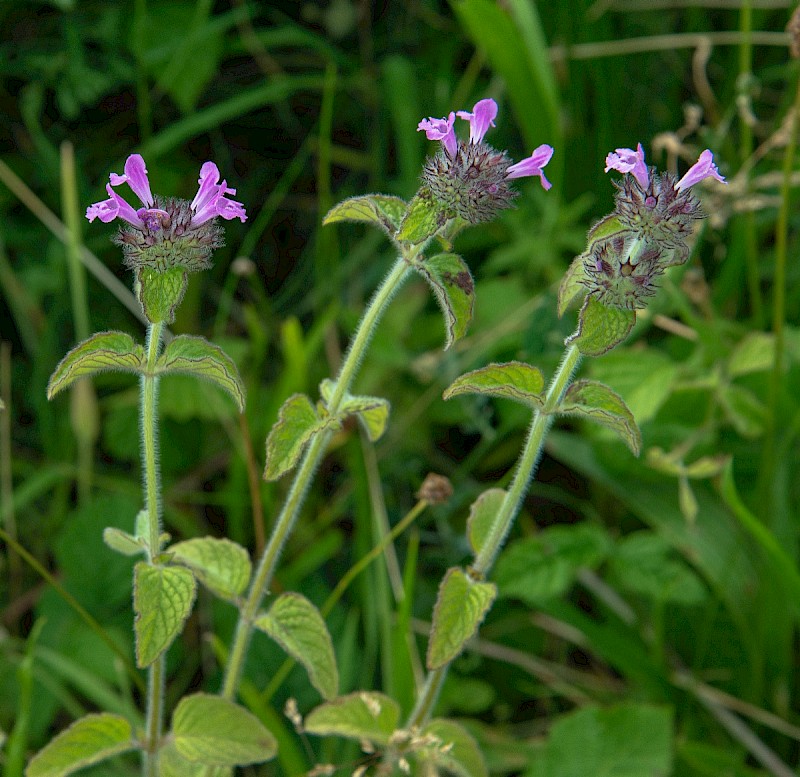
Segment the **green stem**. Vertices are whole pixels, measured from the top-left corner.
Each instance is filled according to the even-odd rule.
[[[140,384],[142,457],[143,461],[143,484],[146,510],[148,519],[148,549],[149,563],[154,564],[160,550],[161,520],[161,493],[158,454],[157,414],[158,378],[154,373],[160,348],[163,323],[148,324],[146,343],[147,367]],[[162,731],[165,682],[164,658],[163,653],[149,668],[146,714],[146,742],[143,754],[143,777],[158,777],[158,755]]]
[[[247,598],[241,610],[226,669],[221,695],[230,701],[235,697],[242,672],[252,630],[252,624],[263,599],[270,587],[281,552],[293,528],[306,494],[332,434],[326,431],[315,436],[306,450],[257,569]],[[339,373],[328,407],[330,415],[336,415],[354,380],[375,328],[387,306],[409,274],[409,257],[400,257],[386,277],[367,308],[352,341]]]
[[[566,350],[560,365],[548,388],[542,408],[535,411],[524,448],[520,456],[515,474],[496,517],[470,570],[475,578],[482,578],[488,574],[514,522],[542,454],[545,437],[553,422],[553,413],[567,388],[582,356],[576,346],[571,345]],[[407,726],[421,726],[428,720],[447,673],[449,663],[429,673]]]

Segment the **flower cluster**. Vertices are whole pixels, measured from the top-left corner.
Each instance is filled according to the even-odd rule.
[[[122,246],[126,265],[132,268],[149,267],[160,272],[172,267],[182,267],[192,272],[209,267],[212,250],[222,245],[222,228],[215,222],[217,216],[227,220],[238,218],[243,222],[247,219],[243,204],[229,199],[225,195],[237,193],[221,177],[216,165],[209,161],[202,165],[198,182],[199,188],[192,202],[173,198],[163,198],[152,194],[144,160],[140,154],[132,154],[126,161],[123,175],[111,173],[109,183],[105,185],[110,198],[93,204],[87,208],[86,217],[90,222],[97,218],[106,223],[118,218],[126,223],[115,240]],[[113,189],[126,182],[143,206],[137,210]]]
[[[585,285],[599,302],[613,307],[632,309],[644,307],[647,299],[655,293],[657,280],[669,266],[685,263],[689,256],[688,238],[692,233],[694,222],[706,217],[691,186],[709,177],[725,183],[715,164],[711,150],[703,151],[698,160],[680,180],[668,173],[658,173],[655,168],[646,166],[642,144],[635,150],[623,148],[607,154],[605,171],[614,170],[627,174],[617,187],[615,211],[595,226],[590,234],[601,236],[590,242],[589,250],[582,256]]]
[[[471,112],[463,111],[451,112],[447,118],[428,118],[419,122],[418,131],[425,131],[428,139],[442,142],[441,152],[426,160],[422,175],[423,181],[437,203],[452,217],[458,217],[469,223],[474,224],[492,220],[502,208],[509,208],[516,193],[509,185],[509,180],[527,176],[538,176],[544,189],[552,188],[543,171],[553,154],[553,148],[545,144],[538,147],[529,158],[513,165],[505,152],[498,151],[482,141],[488,129],[493,126],[499,108],[493,99],[483,99],[476,104]],[[456,115],[470,124],[469,142],[458,142],[454,129]]]

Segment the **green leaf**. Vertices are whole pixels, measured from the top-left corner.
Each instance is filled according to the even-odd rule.
[[[158,372],[188,374],[211,382],[228,393],[236,403],[240,412],[244,412],[245,400],[245,389],[236,364],[222,349],[201,337],[181,335],[174,338],[167,346],[158,360],[156,368]]]
[[[377,441],[383,434],[387,426],[390,410],[390,403],[385,399],[377,397],[361,396],[354,396],[346,398],[341,407],[341,412],[348,415],[355,415],[365,430],[370,441]]]
[[[588,290],[585,282],[588,276],[585,270],[584,262],[589,257],[588,252],[575,257],[566,272],[559,286],[558,297],[558,317],[562,317],[571,303],[576,297],[582,294],[586,294]]]
[[[105,371],[116,371],[140,373],[145,369],[146,361],[143,347],[135,343],[131,336],[125,333],[113,331],[95,334],[75,347],[62,359],[51,376],[47,388],[47,398],[52,399],[56,394],[79,378]]]
[[[576,345],[582,354],[589,356],[598,356],[607,352],[626,338],[632,329],[636,319],[636,311],[605,306],[591,296],[587,296],[579,315],[579,324],[577,332],[567,339],[565,343]]]
[[[470,512],[467,522],[467,535],[471,548],[476,556],[480,553],[486,538],[498,514],[507,492],[498,488],[492,488],[480,494],[470,507]]]
[[[635,455],[639,455],[641,447],[641,433],[632,414],[620,396],[603,383],[590,380],[580,380],[571,385],[558,406],[558,412],[569,416],[585,418],[612,430],[624,441]]]
[[[461,726],[452,721],[444,719],[434,719],[420,731],[422,737],[429,736],[435,737],[438,742],[417,755],[417,760],[442,767],[458,777],[488,777],[488,771],[481,752],[473,737]]]
[[[500,596],[517,598],[529,605],[535,607],[559,597],[566,593],[574,583],[581,568],[596,568],[608,555],[612,547],[611,539],[602,527],[587,522],[572,525],[548,527],[534,536],[517,540],[509,544],[499,557],[494,576]]]
[[[234,602],[245,590],[250,580],[251,564],[247,551],[236,543],[224,538],[205,537],[187,540],[170,546],[168,550],[174,561],[187,567],[193,572],[196,579],[219,597]]]
[[[427,654],[427,666],[429,670],[434,670],[444,665],[460,654],[465,644],[476,632],[497,595],[496,586],[492,583],[472,581],[460,568],[450,568],[440,586],[433,614],[430,639]]]
[[[753,439],[762,436],[767,418],[767,410],[761,401],[749,390],[737,385],[720,386],[719,393],[719,399],[728,419],[738,433],[744,437]]]
[[[266,445],[266,462],[264,478],[271,481],[276,480],[295,466],[301,455],[304,448],[314,435],[330,425],[333,419],[320,419],[314,406],[309,398],[302,394],[295,394],[287,399],[279,411],[279,417],[269,434]]]
[[[543,404],[544,379],[540,369],[521,362],[513,361],[505,363],[494,364],[466,373],[455,380],[445,391],[443,395],[444,399],[449,399],[457,395],[471,393],[512,399],[533,408],[540,408]]]
[[[322,222],[325,225],[343,221],[360,222],[375,224],[385,231],[389,236],[393,236],[400,226],[407,209],[407,204],[400,198],[388,195],[372,194],[368,195],[350,198],[336,205],[327,213]]]
[[[559,719],[552,727],[546,746],[546,764],[541,772],[549,777],[653,777],[672,774],[672,713],[669,708],[637,704],[623,704],[606,709],[587,707]]]
[[[188,284],[188,275],[183,267],[172,267],[162,272],[147,266],[138,268],[136,275],[135,291],[147,319],[152,323],[160,323],[173,324],[175,315],[175,311],[183,298]]]
[[[285,593],[278,597],[272,604],[268,612],[259,616],[254,623],[255,627],[265,632],[277,642],[291,656],[304,666],[312,684],[326,700],[330,700],[338,694],[338,673],[333,646],[325,621],[317,609],[308,599],[297,593]]]
[[[182,699],[176,707],[172,720],[172,734],[176,749],[181,756],[191,762],[222,767],[253,764],[269,760],[276,755],[277,745],[274,737],[255,716],[246,709],[220,697],[204,694],[196,694]]]
[[[88,715],[78,720],[56,737],[32,758],[26,770],[26,777],[62,777],[89,765],[95,764],[105,759],[136,748],[131,725],[124,717],[107,713]]]
[[[194,763],[184,758],[178,751],[173,741],[168,741],[159,751],[159,777],[233,777],[233,767],[213,767],[200,763]]]
[[[751,332],[740,341],[730,354],[727,365],[727,374],[732,377],[769,370],[774,363],[775,349],[774,334],[761,332]]]
[[[399,241],[410,243],[416,245],[424,243],[436,234],[446,221],[445,214],[433,199],[429,189],[422,188],[408,205],[403,219],[395,237]]]
[[[607,240],[612,237],[619,236],[629,230],[623,225],[618,216],[614,215],[610,215],[603,218],[591,227],[588,234],[587,246],[589,251],[593,249],[596,243]]]
[[[446,349],[466,333],[473,316],[474,304],[474,283],[469,269],[460,256],[449,253],[442,253],[413,264],[414,268],[427,280],[432,289],[445,317],[446,331]]]
[[[146,551],[146,544],[134,536],[115,527],[106,527],[103,531],[103,541],[109,548],[127,556],[133,556],[141,554]]]
[[[180,631],[193,606],[196,590],[195,578],[189,570],[179,567],[153,566],[145,562],[138,562],[134,570],[134,600],[136,648],[137,666],[142,667],[149,666],[167,649]]]
[[[309,733],[320,735],[335,735],[358,740],[367,740],[378,745],[386,745],[399,723],[400,711],[399,706],[392,698],[377,692],[356,692],[324,703],[310,712],[304,721],[304,730]]]

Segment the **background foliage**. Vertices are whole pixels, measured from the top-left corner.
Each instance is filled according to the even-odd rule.
[[[2,328],[2,526],[32,557],[5,545],[0,580],[0,729],[9,736],[3,756],[7,775],[19,775],[26,756],[80,714],[98,708],[134,715],[139,692],[119,655],[131,657],[130,565],[101,544],[103,526],[130,529],[140,504],[136,388],[122,376],[104,377],[48,404],[45,383],[62,354],[87,332],[119,328],[141,337],[141,323],[108,288],[127,277],[105,226],[76,219],[133,150],[145,155],[154,191],[192,197],[200,163],[214,159],[251,214],[246,224],[232,223],[212,271],[193,277],[173,332],[204,333],[238,361],[249,390],[246,417],[211,389],[173,376],[164,381],[161,407],[166,523],[174,537],[225,535],[255,550],[286,486],[260,482],[264,440],[284,399],[332,374],[364,303],[392,259],[381,237],[360,227],[319,228],[321,217],[335,201],[368,191],[413,195],[428,143],[415,124],[494,95],[502,108],[489,142],[520,159],[543,141],[556,147],[547,197],[530,181],[503,220],[458,238],[477,281],[477,315],[469,337],[444,354],[441,317],[421,282],[409,285],[380,328],[357,390],[392,401],[390,431],[374,448],[349,426],[336,437],[277,578],[321,606],[344,572],[374,546],[383,520],[394,524],[409,510],[426,471],[445,473],[456,489],[449,503],[426,512],[390,555],[358,577],[329,615],[344,691],[381,687],[410,709],[416,663],[396,642],[396,621],[423,634],[443,570],[467,557],[464,524],[471,499],[506,476],[524,437],[525,411],[509,403],[440,398],[452,378],[492,360],[521,359],[551,371],[575,318],[556,318],[554,288],[592,222],[610,209],[612,186],[602,164],[609,149],[644,142],[650,163],[683,169],[710,146],[731,185],[705,199],[710,216],[689,266],[669,279],[625,346],[583,368],[621,393],[642,427],[645,454],[636,461],[622,444],[595,429],[563,425],[551,434],[541,471],[495,576],[502,595],[471,649],[457,661],[440,700],[440,713],[463,718],[480,743],[493,773],[530,777],[796,774],[799,735],[797,666],[800,361],[798,264],[781,273],[783,181],[797,76],[783,32],[791,11],[784,2],[696,2],[673,0],[454,1],[278,3],[145,0],[118,3],[56,0],[0,4],[0,320]],[[285,657],[263,637],[255,639],[242,698],[281,741],[280,759],[245,773],[297,775],[324,761],[351,773],[361,754],[332,740],[299,738],[279,713],[290,695],[305,712],[320,700],[299,668],[275,676]],[[182,641],[169,652],[170,703],[192,689],[216,691],[235,611],[203,594]],[[135,774],[136,764],[121,760],[86,774]],[[797,252],[797,213],[788,207],[788,257]],[[87,275],[76,263],[83,246],[96,257]],[[51,571],[62,592],[50,586],[30,560]],[[101,625],[90,629],[68,594]]]

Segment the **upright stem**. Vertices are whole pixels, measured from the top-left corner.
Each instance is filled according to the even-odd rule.
[[[475,577],[485,577],[489,572],[514,522],[540,459],[546,435],[553,422],[553,413],[570,382],[582,356],[575,345],[567,347],[561,363],[548,388],[543,407],[535,411],[526,442],[519,459],[515,474],[495,519],[474,562],[470,568]],[[449,668],[449,663],[429,673],[408,723],[409,727],[423,725],[429,718]]]
[[[235,697],[242,672],[252,630],[252,625],[262,601],[270,586],[284,545],[293,528],[308,489],[331,436],[330,430],[314,436],[304,454],[255,574],[247,599],[241,609],[226,669],[221,695],[230,701]],[[388,304],[407,277],[410,268],[406,257],[399,257],[370,303],[359,325],[340,370],[327,409],[332,416],[337,413],[354,380],[375,328]]]
[[[147,369],[140,382],[140,425],[142,444],[143,476],[143,487],[148,523],[148,557],[152,565],[160,550],[161,520],[161,492],[159,466],[157,423],[158,378],[154,371],[160,348],[163,324],[148,324],[146,343]],[[149,667],[146,719],[146,745],[143,754],[143,777],[158,777],[158,756],[163,722],[164,672],[164,658],[163,654]]]

